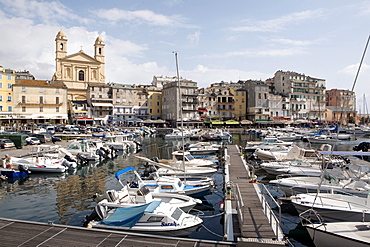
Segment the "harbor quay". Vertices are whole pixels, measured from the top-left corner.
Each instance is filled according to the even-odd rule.
[[[108,243],[115,243],[116,246],[125,246],[133,244],[136,246],[148,246],[148,243],[154,242],[161,243],[157,246],[177,245],[175,246],[281,246],[286,244],[277,223],[271,219],[271,214],[268,210],[260,197],[260,188],[258,184],[254,183],[253,176],[246,163],[242,154],[237,145],[227,145],[222,148],[222,156],[221,161],[225,167],[224,178],[224,215],[223,219],[224,231],[224,237],[222,241],[216,241],[200,239],[187,239],[148,235],[149,234],[134,234],[125,232],[102,230],[88,229],[81,227],[62,225],[44,222],[36,222],[22,221],[4,218],[0,219],[0,234],[7,237],[5,240],[18,245],[23,243],[52,246],[56,243],[62,246],[66,245],[91,246],[92,242],[88,243],[87,241],[102,242],[106,247]],[[27,146],[21,149],[0,150],[0,157],[7,155],[15,157],[21,157],[31,154],[31,149]],[[66,148],[72,140],[63,140],[55,144]],[[24,234],[20,235],[17,229],[23,229]],[[84,238],[75,237],[80,235]]]

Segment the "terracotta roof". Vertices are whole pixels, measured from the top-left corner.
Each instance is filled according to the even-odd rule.
[[[66,88],[66,85],[62,82],[49,81],[39,80],[22,80],[13,85],[14,86],[20,85],[29,86],[47,87],[53,87]]]

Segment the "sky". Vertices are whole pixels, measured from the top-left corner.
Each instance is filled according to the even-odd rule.
[[[0,65],[6,68],[17,70],[28,70],[39,80],[50,80],[55,72],[55,38],[60,29],[64,31],[68,39],[67,50],[68,55],[76,53],[81,49],[90,56],[94,56],[93,45],[97,37],[101,36],[105,43],[105,63],[106,82],[129,84],[150,84],[154,76],[176,76],[176,62],[174,52],[178,54],[179,73],[181,77],[197,82],[199,88],[206,87],[218,82],[236,82],[240,80],[265,80],[273,77],[276,70],[291,71],[326,80],[327,89],[337,88],[351,90],[353,86],[358,100],[358,112],[363,109],[364,102],[369,101],[370,55],[364,52],[370,33],[370,0],[349,1],[345,0],[204,0],[77,0],[51,1],[31,0],[0,0]],[[365,53],[361,68],[360,63]]]

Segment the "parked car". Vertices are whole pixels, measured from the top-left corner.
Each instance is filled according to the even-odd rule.
[[[11,148],[15,147],[15,145],[11,140],[7,139],[0,139],[0,148],[3,149],[7,148]]]
[[[52,137],[52,142],[54,143],[60,141],[61,141],[61,139],[57,137],[53,136]]]
[[[77,134],[75,135],[79,134],[79,132],[75,130],[69,130],[67,129],[63,131],[63,134]]]
[[[39,139],[36,137],[30,137],[26,138],[26,140],[28,145],[37,145],[41,143]]]
[[[40,141],[40,143],[45,143],[53,141],[51,139],[51,135],[46,133],[42,133],[44,134],[32,134],[32,136],[38,138]]]

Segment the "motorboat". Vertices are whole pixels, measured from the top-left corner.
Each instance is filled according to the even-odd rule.
[[[260,164],[260,167],[266,171],[268,173],[274,175],[289,174],[293,176],[313,176],[317,177],[321,176],[322,172],[319,165],[310,163],[310,162],[299,160],[295,160],[291,161],[284,161],[278,162],[280,161],[265,162]]]
[[[202,139],[206,141],[227,141],[232,139],[233,138],[231,134],[226,130],[220,129],[211,129],[206,133],[201,136]]]
[[[370,189],[370,185],[367,183],[358,179],[348,178],[335,178],[332,174],[328,173],[324,173],[324,175],[319,177],[309,177],[305,176],[299,177],[299,176],[280,178],[274,180],[270,180],[269,183],[277,186],[284,192],[286,196],[290,196],[295,195],[299,193],[313,193],[318,191],[321,192],[329,192],[333,191],[335,193],[353,194],[362,197],[366,197]]]
[[[210,155],[218,153],[221,147],[221,145],[217,144],[212,144],[208,142],[200,142],[196,143],[190,144],[185,144],[185,150],[190,152],[190,154],[195,155]]]
[[[63,158],[59,159],[46,156],[32,156],[34,157],[21,158],[17,158],[13,157],[12,160],[12,164],[22,165],[28,168],[29,171],[34,172],[41,172],[60,173],[65,172],[70,164],[67,160]]]
[[[210,167],[204,167],[188,166],[184,166],[183,161],[179,161],[172,163],[169,165],[152,160],[145,157],[138,156],[134,156],[136,157],[147,162],[147,163],[152,165],[156,167],[156,170],[160,177],[161,176],[184,176],[182,175],[191,176],[211,176],[218,171],[217,170],[217,169]]]
[[[141,179],[141,177],[133,167],[128,167],[115,173],[115,176],[118,181],[121,181],[120,176],[130,171],[132,171],[136,177],[134,180],[130,181],[130,188],[135,191],[137,190],[137,187],[145,186],[148,187],[151,192],[162,193],[174,193],[181,194],[194,197],[201,197],[207,195],[212,187],[212,184],[195,184],[193,181],[193,185],[187,185],[183,182],[177,177],[172,177],[162,176],[155,178],[151,180],[145,180]],[[122,182],[119,183],[123,184]]]
[[[115,230],[130,231],[148,234],[153,234],[166,235],[174,237],[180,237],[188,236],[202,225],[203,220],[197,216],[186,213],[179,208],[169,203],[155,200],[149,203],[138,205],[133,205],[130,207],[120,204],[109,204],[108,206],[101,203],[97,204],[90,216],[86,217],[85,225],[89,228],[98,228],[108,230]]]
[[[289,146],[293,145],[293,142],[287,142],[277,139],[279,138],[273,137],[267,137],[261,142],[247,142],[245,148],[245,152],[251,152],[251,153],[255,152],[257,148],[265,150],[269,150],[279,145],[282,146]]]
[[[95,194],[93,199],[97,202],[101,202],[102,205],[106,206],[111,207],[115,204],[120,204],[125,205],[128,207],[132,206],[132,204],[144,204],[149,203],[155,200],[165,202],[178,207],[185,212],[189,212],[196,205],[202,203],[202,201],[186,195],[169,193],[158,193],[150,191],[147,186],[143,185],[139,188],[129,188],[128,184],[125,184],[120,191],[114,190],[107,190],[103,195]]]
[[[302,214],[311,209],[315,211],[321,218],[324,222],[328,222],[357,221],[370,221],[370,197],[360,197],[352,195],[339,194],[329,193],[306,193],[304,194],[299,194],[291,197],[291,201],[299,213]]]
[[[304,224],[307,230],[316,247],[342,246],[361,247],[370,245],[370,222],[354,221],[356,222],[332,222],[326,223]]]
[[[195,158],[190,152],[186,151],[185,152],[181,151],[176,151],[172,152],[172,159],[159,159],[156,157],[153,158],[152,157],[153,161],[171,166],[176,166],[179,162],[183,162],[186,168],[187,167],[213,167],[217,165],[213,162],[214,161],[199,158]]]

